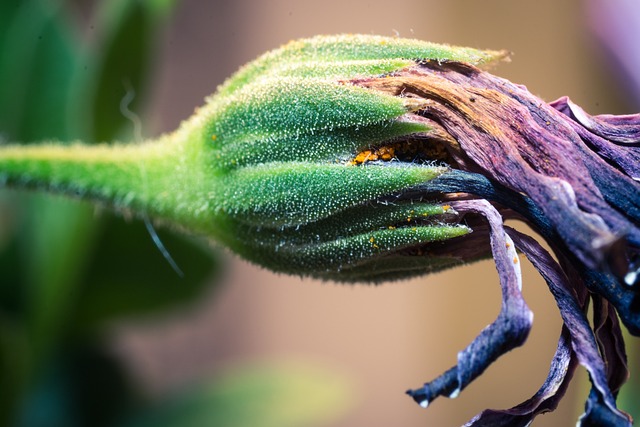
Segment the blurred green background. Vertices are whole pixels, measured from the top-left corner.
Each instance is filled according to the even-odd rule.
[[[505,356],[455,400],[440,399],[425,412],[402,393],[431,379],[455,363],[456,355],[498,313],[500,301],[497,275],[489,262],[425,278],[379,287],[345,286],[271,274],[219,251],[203,240],[155,227],[162,241],[184,274],[182,278],[163,257],[142,222],[74,201],[4,190],[0,194],[0,424],[11,426],[385,426],[460,425],[482,409],[511,407],[533,394],[544,379],[560,332],[560,318],[545,285],[530,266],[525,265],[525,295],[537,318],[526,346]],[[536,2],[483,1],[284,1],[111,0],[107,1],[1,0],[0,5],[0,140],[30,142],[46,139],[93,142],[137,139],[135,126],[120,110],[123,97],[136,94],[128,108],[141,118],[143,138],[174,130],[237,67],[288,40],[323,33],[371,33],[514,51],[513,62],[499,67],[496,73],[524,85],[548,101],[566,94],[592,114],[633,112],[624,86],[614,83],[605,57],[595,41],[587,21],[586,2],[544,0]],[[557,412],[540,418],[536,424],[551,426],[574,425],[588,391],[582,370]],[[623,407],[639,406],[628,392]]]

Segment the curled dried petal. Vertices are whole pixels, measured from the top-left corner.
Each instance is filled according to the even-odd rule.
[[[600,353],[595,335],[590,326],[585,314],[587,306],[586,301],[581,304],[576,295],[576,290],[562,269],[540,245],[529,237],[512,229],[508,229],[509,234],[531,262],[545,279],[558,305],[563,320],[570,334],[572,348],[581,364],[588,370],[593,387],[587,405],[587,410],[581,419],[583,425],[631,426],[631,420],[629,416],[617,409],[614,395],[609,385],[611,376],[616,387],[620,385],[611,374],[613,368],[608,369]],[[589,424],[593,418],[607,420],[605,424]]]
[[[501,310],[496,320],[482,331],[467,348],[458,353],[457,365],[435,380],[418,389],[407,391],[420,405],[425,407],[437,397],[443,395],[450,397],[455,397],[493,362],[500,356],[523,343],[528,335],[533,317],[522,296],[521,291],[522,286],[520,264],[512,241],[503,228],[501,215],[487,202],[480,200],[457,201],[453,205],[457,212],[482,215],[488,223],[491,249],[499,275],[503,301]]]

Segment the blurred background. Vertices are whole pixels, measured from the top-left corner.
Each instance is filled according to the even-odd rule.
[[[498,313],[501,299],[494,265],[487,262],[419,279],[376,286],[347,286],[273,274],[251,265],[201,240],[158,228],[159,235],[185,275],[182,279],[163,258],[142,222],[69,201],[5,191],[0,192],[0,371],[1,422],[11,426],[95,425],[330,426],[459,426],[484,408],[509,408],[532,396],[545,379],[561,328],[560,316],[543,280],[524,262],[524,294],[536,318],[526,345],[504,356],[455,400],[440,398],[425,411],[403,393],[435,377],[456,363],[456,356]],[[512,62],[501,65],[493,72],[525,86],[548,102],[566,94],[590,113],[635,113],[640,106],[632,80],[637,48],[639,25],[624,24],[640,15],[634,0],[604,2],[540,0],[536,2],[482,1],[299,1],[287,0],[226,2],[187,0],[42,1],[4,0],[0,9],[0,132],[3,140],[28,142],[45,139],[103,141],[136,139],[133,125],[119,110],[123,96],[136,93],[129,108],[140,116],[145,139],[173,130],[240,65],[290,40],[320,34],[347,33],[381,34],[513,52]],[[581,369],[557,412],[539,417],[535,425],[556,426],[574,425],[588,394],[587,376]],[[625,397],[624,409],[632,411],[633,398]]]

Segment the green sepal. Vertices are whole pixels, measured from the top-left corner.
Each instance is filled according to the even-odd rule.
[[[286,135],[252,139],[244,138],[237,138],[225,141],[224,145],[213,143],[213,152],[219,167],[233,168],[262,163],[267,159],[271,162],[290,162],[294,161],[315,162],[345,163],[353,159],[354,154],[393,139],[412,134],[427,132],[431,129],[424,124],[405,121],[389,120],[362,126],[356,126],[331,130],[324,130],[317,133],[292,136]]]
[[[455,257],[442,255],[438,257],[401,254],[406,250],[465,235],[471,231],[467,226],[457,224],[457,213],[446,206],[420,203],[394,205],[378,202],[373,202],[352,207],[324,219],[304,225],[292,227],[255,227],[252,223],[240,221],[229,222],[225,228],[227,236],[235,250],[245,257],[261,265],[268,265],[271,269],[292,274],[306,275],[311,274],[315,277],[343,281],[354,281],[361,280],[378,281],[392,277],[394,271],[396,279],[438,270],[461,262]],[[389,258],[396,259],[392,264],[388,263]]]
[[[318,36],[311,38],[291,41],[280,48],[265,54],[245,66],[219,88],[219,95],[225,95],[231,93],[262,76],[275,76],[290,74],[297,64],[307,64],[301,66],[298,74],[306,77],[347,78],[385,74],[403,68],[414,61],[459,61],[481,66],[504,58],[508,55],[503,51],[486,51],[470,48],[431,43],[417,40],[369,35],[337,35],[335,36]],[[360,61],[372,61],[369,65]],[[321,67],[312,66],[322,63]]]
[[[218,167],[230,168],[249,163],[255,164],[286,160],[327,160],[341,158],[366,144],[367,139],[371,143],[417,131],[427,131],[426,126],[417,124],[392,126],[392,120],[406,113],[413,106],[400,98],[350,85],[325,80],[294,78],[264,80],[248,85],[230,97],[216,97],[198,113],[208,123],[202,138],[212,149]]]
[[[313,164],[297,162],[271,163],[239,169],[225,178],[217,203],[221,213],[261,226],[294,226],[311,222],[328,217],[347,208],[403,190],[435,178],[446,171],[446,167],[397,164],[397,165],[346,166],[341,164]]]

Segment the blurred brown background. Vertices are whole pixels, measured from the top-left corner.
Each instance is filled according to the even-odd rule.
[[[404,395],[404,391],[434,377],[455,364],[457,351],[465,347],[498,314],[500,299],[497,276],[490,262],[415,280],[376,287],[362,285],[346,286],[272,274],[226,254],[225,285],[208,301],[156,323],[135,323],[118,326],[113,340],[147,390],[159,395],[201,376],[219,372],[243,359],[312,360],[344,374],[355,388],[354,407],[337,426],[459,426],[484,408],[508,408],[531,396],[544,381],[560,330],[560,319],[552,298],[536,272],[525,264],[525,296],[535,314],[534,328],[526,345],[502,358],[455,400],[441,398],[425,411]],[[549,101],[566,94],[589,112],[623,113],[627,107],[620,103],[586,23],[586,15],[581,1],[540,0],[535,2],[483,1],[362,1],[326,0],[319,2],[286,0],[233,2],[182,0],[159,45],[161,49],[149,112],[145,120],[147,137],[175,129],[232,71],[263,52],[296,38],[328,33],[376,33],[484,48],[507,49],[514,52],[512,63],[501,65],[495,73],[527,86],[534,93]],[[550,426],[574,425],[587,393],[583,370],[557,412],[542,417],[536,424]]]

